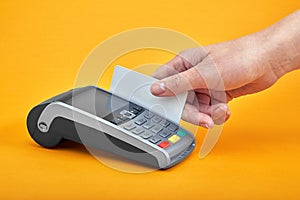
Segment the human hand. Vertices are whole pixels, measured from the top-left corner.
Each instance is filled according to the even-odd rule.
[[[281,68],[271,64],[269,59],[270,55],[263,34],[254,34],[236,40],[208,46],[203,48],[189,49],[182,52],[173,59],[158,69],[153,73],[153,77],[157,78],[161,80],[151,86],[151,92],[157,96],[170,96],[187,91],[193,91],[193,94],[189,93],[182,117],[185,121],[208,128],[210,128],[215,124],[221,124],[229,118],[230,112],[226,103],[234,98],[244,95],[258,92],[269,87],[277,81],[285,72]]]
[[[265,89],[274,84],[280,77],[289,72],[300,68],[300,9],[277,23],[262,31],[234,40],[204,47],[204,48],[189,49],[184,51],[156,71],[153,76],[161,80],[151,86],[151,92],[157,96],[170,96],[181,93],[185,91],[190,91],[187,102],[185,106],[182,118],[188,122],[208,128],[216,124],[222,123],[229,118],[230,112],[226,103],[234,98],[244,95],[255,93]]]

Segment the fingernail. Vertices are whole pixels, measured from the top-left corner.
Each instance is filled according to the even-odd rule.
[[[227,112],[228,108],[226,105],[222,105],[218,107],[222,110],[222,111]]]
[[[212,120],[211,122],[205,123],[204,126],[205,128],[210,129],[214,127],[214,123]]]
[[[231,116],[231,114],[230,110],[227,110],[226,114],[229,116],[230,114]]]
[[[165,92],[166,89],[164,88],[166,88],[164,83],[162,82],[158,83],[155,83],[153,84],[151,90],[152,88],[152,92],[156,95],[159,95]]]
[[[208,124],[209,128],[213,128],[214,126],[214,122],[212,121]]]
[[[215,109],[215,113],[220,113],[218,112],[225,113],[226,112],[227,114],[228,110],[227,106],[223,105],[221,105],[219,106]]]

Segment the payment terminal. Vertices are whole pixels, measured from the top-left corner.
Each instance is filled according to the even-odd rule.
[[[63,140],[69,140],[77,142],[96,149],[118,155],[137,162],[160,169],[165,169],[171,167],[185,159],[192,151],[195,145],[195,140],[192,134],[178,125],[164,118],[157,113],[153,113],[139,105],[129,102],[102,89],[92,86],[88,86],[71,90],[56,96],[34,107],[29,113],[27,119],[27,127],[31,137],[40,145],[47,148],[53,148],[58,145]]]

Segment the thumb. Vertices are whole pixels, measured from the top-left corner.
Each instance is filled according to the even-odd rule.
[[[205,87],[205,82],[198,71],[196,67],[194,67],[185,71],[158,81],[152,85],[150,89],[152,94],[156,96],[172,96],[191,90],[197,89],[201,87]]]

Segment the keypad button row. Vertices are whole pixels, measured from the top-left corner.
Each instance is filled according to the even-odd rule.
[[[164,120],[160,117],[156,115],[155,115],[152,113],[148,111],[146,111],[144,115],[145,118],[148,119],[153,119],[151,120],[155,123],[160,123],[160,125],[163,125],[161,126],[166,127],[170,125],[170,122],[166,120]]]
[[[164,141],[158,144],[158,146],[162,148],[166,148],[170,146],[171,144],[175,144],[177,142],[183,137],[187,134],[181,130],[177,133],[181,133],[179,134],[181,135],[175,134],[170,137],[169,137],[167,141]]]
[[[160,123],[159,125],[155,126],[155,124],[155,123],[150,122],[152,121],[147,121],[146,119],[142,118],[139,119],[134,122],[134,123],[140,126],[142,126],[146,129],[152,129],[150,128],[154,127],[154,125],[156,130],[156,127],[161,127],[162,130],[164,126],[166,128],[168,125],[168,129],[173,132],[175,132],[178,128],[178,126],[170,123],[171,122],[165,121]],[[160,125],[162,126],[159,126]]]
[[[178,131],[177,134],[173,135],[176,130],[179,129],[177,125],[173,124],[166,120],[164,120],[160,117],[153,114],[154,113],[146,112],[144,116],[146,118],[138,118],[140,119],[134,121],[134,123],[129,123],[124,126],[124,129],[131,131],[135,134],[140,136],[142,138],[147,140],[152,143],[157,145],[162,148],[166,148],[172,144],[173,144],[179,141],[181,137],[185,137],[185,133],[181,130]],[[164,138],[169,138],[165,140]]]

